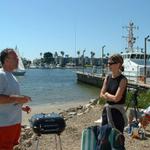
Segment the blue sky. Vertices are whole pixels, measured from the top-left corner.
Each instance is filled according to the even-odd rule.
[[[150,34],[150,19],[149,15],[150,7],[150,0],[0,0],[0,50],[9,47],[15,48],[16,44],[22,56],[32,60],[36,58],[40,58],[40,53],[49,51],[53,53],[57,51],[59,55],[61,50],[70,56],[77,56],[76,51],[80,50],[82,54],[82,50],[86,49],[85,55],[90,57],[90,52],[93,51],[95,52],[95,57],[101,57],[101,49],[103,45],[106,45],[105,49],[105,53],[114,53],[123,51],[126,46],[126,40],[121,37],[127,35],[126,30],[121,27],[128,25],[129,21],[134,21],[132,22],[140,28],[134,32],[138,38],[135,46],[144,47],[144,38]],[[150,46],[150,42],[147,47],[149,53]]]

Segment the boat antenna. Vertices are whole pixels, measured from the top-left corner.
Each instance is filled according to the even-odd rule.
[[[138,30],[139,29],[137,25],[137,27],[133,25],[135,24],[131,21],[130,21],[128,26],[122,27],[125,28],[126,28],[128,32],[128,34],[129,35],[125,36],[122,37],[127,39],[128,46],[126,50],[126,52],[133,52],[134,51],[133,46],[136,40],[136,36],[135,38],[134,35],[133,30],[136,29]]]

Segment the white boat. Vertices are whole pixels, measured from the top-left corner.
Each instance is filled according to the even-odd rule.
[[[24,76],[24,75],[26,72],[25,68],[22,61],[21,57],[18,50],[17,51],[17,47],[16,46],[15,51],[18,57],[19,61],[18,65],[18,69],[14,70],[13,73],[15,76]]]
[[[132,77],[134,77],[133,79],[139,79],[143,80],[145,76],[148,77],[150,77],[150,55],[143,52],[143,49],[139,48],[135,48],[133,47],[136,40],[136,39],[133,34],[133,29],[137,29],[136,28],[133,23],[134,22],[130,22],[128,28],[127,26],[128,32],[128,36],[126,37],[128,42],[128,47],[124,50],[127,52],[123,52],[121,53],[124,59],[124,73],[128,78],[132,79]]]

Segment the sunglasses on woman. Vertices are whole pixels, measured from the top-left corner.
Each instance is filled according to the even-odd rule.
[[[115,62],[108,62],[109,65],[118,64]]]

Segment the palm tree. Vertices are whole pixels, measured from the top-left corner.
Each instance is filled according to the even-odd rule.
[[[60,52],[62,56],[60,64],[62,66],[64,66],[64,53],[65,55],[64,51],[62,51]]]
[[[41,51],[40,56],[41,57],[42,57],[43,53]]]
[[[57,51],[55,51],[54,56],[56,59],[58,56],[58,55]]]
[[[94,57],[95,53],[93,51],[89,52],[91,53],[91,65],[93,66]]]
[[[43,55],[42,51],[41,53],[40,51],[40,65],[42,65],[43,61],[42,57]]]
[[[65,53],[64,52],[64,51],[59,52],[61,53],[62,57],[63,57]]]
[[[109,58],[109,55],[111,54],[107,53],[107,58]]]
[[[78,57],[78,66],[80,63],[80,51],[78,49],[77,53]]]
[[[57,64],[58,62],[58,55],[57,51],[55,51],[54,56],[54,61],[55,59],[54,63]]]
[[[66,53],[65,58],[69,58],[69,55],[67,54]]]
[[[79,59],[80,53],[79,49],[77,52],[78,57]]]

